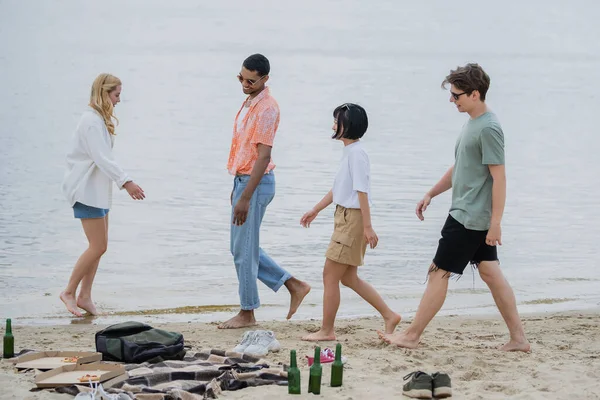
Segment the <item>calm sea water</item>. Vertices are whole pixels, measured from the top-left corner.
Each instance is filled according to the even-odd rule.
[[[373,224],[381,240],[377,250],[368,251],[362,273],[400,313],[413,314],[424,289],[423,283],[449,206],[449,194],[436,198],[422,223],[414,215],[415,204],[452,163],[454,142],[466,117],[455,111],[439,84],[450,69],[467,62],[479,62],[493,78],[487,101],[502,121],[506,140],[508,191],[500,256],[505,274],[514,287],[521,312],[588,308],[600,305],[598,251],[600,227],[596,160],[600,147],[596,115],[600,107],[600,27],[600,3],[593,1],[466,2],[342,1],[167,2],[163,1],[45,2],[0,0],[0,248],[0,317],[13,317],[19,323],[62,323],[70,320],[57,297],[87,241],[60,190],[69,140],[88,99],[89,86],[99,72],[112,72],[124,81],[115,152],[121,164],[148,193],[145,202],[132,202],[124,192],[116,193],[110,219],[109,250],[102,261],[93,293],[100,308],[117,315],[95,321],[130,320],[132,312],[147,310],[139,319],[207,321],[223,319],[231,313],[210,308],[155,311],[181,307],[237,304],[237,282],[229,246],[229,195],[233,182],[225,170],[234,116],[244,98],[236,78],[243,58],[257,51],[269,56],[272,66],[270,85],[283,113],[275,145],[277,194],[266,215],[260,238],[265,249],[298,277],[311,283],[314,289],[297,315],[301,318],[321,317],[321,271],[332,226],[333,208],[323,212],[308,231],[299,226],[299,217],[328,191],[341,154],[341,144],[329,140],[333,107],[345,102],[360,102],[369,112],[370,128],[363,140],[373,163]],[[493,300],[479,276],[468,273],[452,285],[443,313],[494,313]],[[259,319],[283,319],[288,300],[285,290],[275,295],[262,286]],[[340,316],[375,315],[375,311],[351,291],[343,289]]]

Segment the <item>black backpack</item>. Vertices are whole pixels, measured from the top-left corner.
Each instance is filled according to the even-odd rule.
[[[184,345],[184,339],[181,333],[165,331],[160,329],[156,329],[148,325],[142,323],[130,321],[118,324],[112,325],[100,331],[95,334],[96,351],[102,353],[104,361],[115,361],[128,363],[157,362],[168,360],[182,360],[185,354]]]

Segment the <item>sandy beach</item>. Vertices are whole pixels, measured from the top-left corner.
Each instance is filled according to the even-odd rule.
[[[268,85],[282,112],[272,153],[278,189],[261,225],[260,245],[278,264],[313,287],[292,321],[275,320],[287,314],[289,298],[286,289],[276,293],[260,284],[260,329],[274,330],[283,349],[266,357],[274,363],[288,363],[291,348],[299,352],[304,398],[309,398],[307,357],[316,345],[299,339],[319,328],[323,299],[323,263],[334,225],[334,206],[322,211],[308,230],[299,225],[300,217],[332,188],[344,149],[332,137],[333,109],[350,101],[367,109],[370,126],[362,141],[370,160],[373,226],[380,240],[376,249],[369,249],[359,275],[375,287],[390,308],[406,317],[397,329],[404,330],[421,301],[430,264],[453,199],[449,192],[434,199],[423,222],[415,217],[415,205],[455,161],[457,140],[468,117],[460,113],[440,85],[452,68],[476,61],[492,78],[486,102],[501,121],[506,153],[507,198],[502,223],[501,267],[515,294],[533,352],[526,354],[497,351],[509,336],[487,285],[472,267],[449,288],[442,312],[428,327],[418,350],[404,350],[381,342],[377,334],[382,325],[371,305],[348,288],[342,288],[337,333],[347,360],[343,388],[329,388],[329,365],[325,365],[321,398],[367,400],[402,398],[403,377],[413,371],[450,373],[455,399],[600,399],[600,269],[597,261],[600,214],[595,212],[600,191],[594,169],[600,144],[595,117],[600,106],[600,41],[600,2],[533,1],[471,2],[426,1],[418,2],[378,1],[172,1],[0,1],[0,70],[4,75],[0,117],[0,336],[7,318],[12,318],[16,350],[95,350],[94,334],[108,325],[126,320],[147,322],[155,327],[183,333],[192,349],[233,349],[245,330],[217,330],[218,321],[231,316],[240,306],[238,277],[231,252],[231,192],[234,181],[227,168],[236,116],[246,97],[237,78],[246,57],[258,52],[270,59]],[[147,194],[145,201],[133,201],[125,190],[112,189],[108,246],[93,284],[93,298],[103,315],[94,319],[71,318],[59,297],[88,241],[62,190],[67,155],[82,113],[89,108],[91,82],[101,73],[110,73],[122,79],[122,101],[115,110],[118,123],[113,155],[120,166]],[[69,400],[73,397],[46,390],[34,392],[34,372],[17,374],[11,364],[0,359],[0,400]],[[287,399],[286,387],[266,386],[222,393],[220,399]],[[319,345],[334,348],[335,341]]]
[[[428,372],[443,371],[451,375],[455,399],[600,399],[600,309],[592,312],[574,312],[524,316],[525,329],[533,349],[531,354],[504,353],[494,349],[508,340],[506,329],[499,316],[449,316],[435,319],[427,330],[420,348],[416,350],[399,349],[380,342],[375,331],[380,328],[380,320],[376,318],[347,319],[339,321],[337,332],[347,360],[343,388],[330,388],[328,383],[329,365],[324,366],[324,380],[321,397],[344,400],[365,398],[386,399],[400,398],[403,384],[402,377],[412,371],[419,370]],[[17,348],[56,350],[94,350],[94,333],[103,327],[96,325],[75,324],[66,326],[17,326],[14,330]],[[274,330],[283,349],[266,357],[274,362],[288,362],[289,350],[296,349],[299,355],[304,389],[307,383],[308,366],[304,355],[312,354],[313,344],[299,340],[300,336],[308,332],[317,330],[319,321],[263,322],[258,328]],[[152,325],[183,333],[187,344],[196,349],[208,347],[230,349],[238,343],[244,330],[217,330],[216,323],[200,324],[184,324]],[[10,364],[2,361],[0,373],[1,399],[27,400],[32,399],[67,399],[71,396],[49,392],[30,392],[33,386],[33,373],[15,374]],[[282,398],[288,396],[286,388],[270,386],[223,393],[222,399],[243,399]],[[335,343],[322,343],[322,347],[334,347]],[[300,398],[313,396],[303,392]],[[400,328],[406,327],[407,322],[402,322]]]

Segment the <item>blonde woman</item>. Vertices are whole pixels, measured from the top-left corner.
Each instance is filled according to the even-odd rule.
[[[115,135],[115,125],[113,120],[118,121],[113,114],[114,107],[119,103],[122,84],[118,78],[109,74],[100,74],[94,81],[92,86],[89,107],[83,114],[76,129],[70,150],[66,157],[67,169],[62,186],[63,192],[73,208],[75,218],[80,219],[89,244],[76,263],[67,286],[60,296],[69,312],[78,317],[82,316],[81,309],[95,316],[97,311],[91,297],[92,284],[101,258],[107,249],[108,233],[108,215],[111,203],[113,181],[121,189],[125,189],[134,200],[141,200],[145,198],[144,192],[121,168],[115,160],[112,151]],[[79,294],[76,298],[76,290],[81,283]]]

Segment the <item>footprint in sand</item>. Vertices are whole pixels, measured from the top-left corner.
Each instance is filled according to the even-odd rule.
[[[478,370],[472,370],[463,374],[461,378],[463,379],[461,380],[468,381],[479,380],[485,375]]]
[[[494,383],[488,383],[483,386],[484,390],[487,390],[495,392],[499,392],[508,395],[515,395],[519,393],[519,390],[507,385],[498,384]]]

